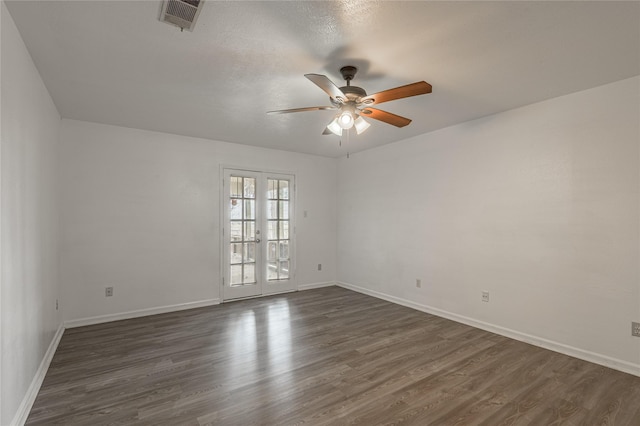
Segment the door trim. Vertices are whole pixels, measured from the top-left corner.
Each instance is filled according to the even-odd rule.
[[[288,171],[241,166],[229,164],[220,164],[219,169],[219,179],[218,183],[219,197],[219,266],[219,299],[221,303],[253,298],[262,297],[271,295],[298,291],[297,270],[297,248],[296,238],[297,234],[296,221],[297,185],[297,177],[294,172]],[[273,177],[278,178],[285,176],[291,178],[294,187],[289,189],[293,196],[289,221],[291,229],[290,232],[290,251],[292,254],[290,262],[290,278],[293,284],[293,288],[282,290],[267,290],[270,288],[266,284],[266,275],[264,279],[264,283],[261,294],[235,298],[229,298],[225,299],[224,295],[226,270],[227,266],[225,262],[225,254],[228,249],[225,245],[225,233],[227,227],[225,210],[227,206],[226,193],[225,185],[230,184],[224,180],[227,171],[255,173],[264,175],[265,179]],[[266,266],[266,259],[262,259],[262,263]],[[266,218],[261,219],[266,223]]]

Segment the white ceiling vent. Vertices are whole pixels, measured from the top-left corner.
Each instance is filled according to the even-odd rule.
[[[169,24],[177,26],[184,30],[192,31],[204,3],[204,0],[164,0],[161,13],[160,20]]]

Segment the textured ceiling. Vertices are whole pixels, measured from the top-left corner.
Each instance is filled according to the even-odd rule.
[[[640,74],[640,2],[400,2],[359,0],[307,2],[257,1],[206,1],[192,33],[159,22],[160,1],[8,1],[7,6],[62,117],[334,157],[389,143],[465,121]],[[306,73],[325,74],[341,87],[340,66],[355,65],[360,69],[353,83],[372,93],[422,80],[434,85],[432,94],[385,103],[380,108],[414,120],[402,130],[376,120],[364,135],[350,135],[347,146],[338,147],[338,137],[320,135],[334,114],[331,110],[267,116],[269,110],[330,104],[327,95],[302,75]]]

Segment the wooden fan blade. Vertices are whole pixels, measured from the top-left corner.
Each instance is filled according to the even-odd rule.
[[[411,123],[410,119],[400,116],[381,110],[374,108],[366,108],[361,111],[362,117],[372,118],[393,125],[397,127],[403,127]]]
[[[347,99],[346,95],[327,77],[323,75],[315,74],[305,74],[306,79],[307,78],[319,87],[329,95],[333,99],[341,103],[345,102]]]
[[[281,114],[299,112],[311,111],[322,110],[333,110],[337,109],[336,107],[332,106],[319,106],[315,107],[310,107],[298,108],[283,110],[268,111],[267,114]]]
[[[413,96],[431,93],[432,91],[432,86],[423,81],[383,91],[365,97],[360,101],[367,105],[372,105]]]

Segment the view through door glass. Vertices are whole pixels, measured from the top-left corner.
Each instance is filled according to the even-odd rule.
[[[231,287],[256,284],[256,199],[255,195],[256,183],[256,178],[252,177],[232,176],[230,180],[230,201],[229,205],[230,213],[230,283]]]
[[[290,237],[289,204],[290,200],[289,189],[289,180],[281,179],[272,179],[270,178],[266,180],[268,184],[267,199],[267,233],[268,243],[267,254],[267,280],[271,282],[289,279],[290,263]]]

